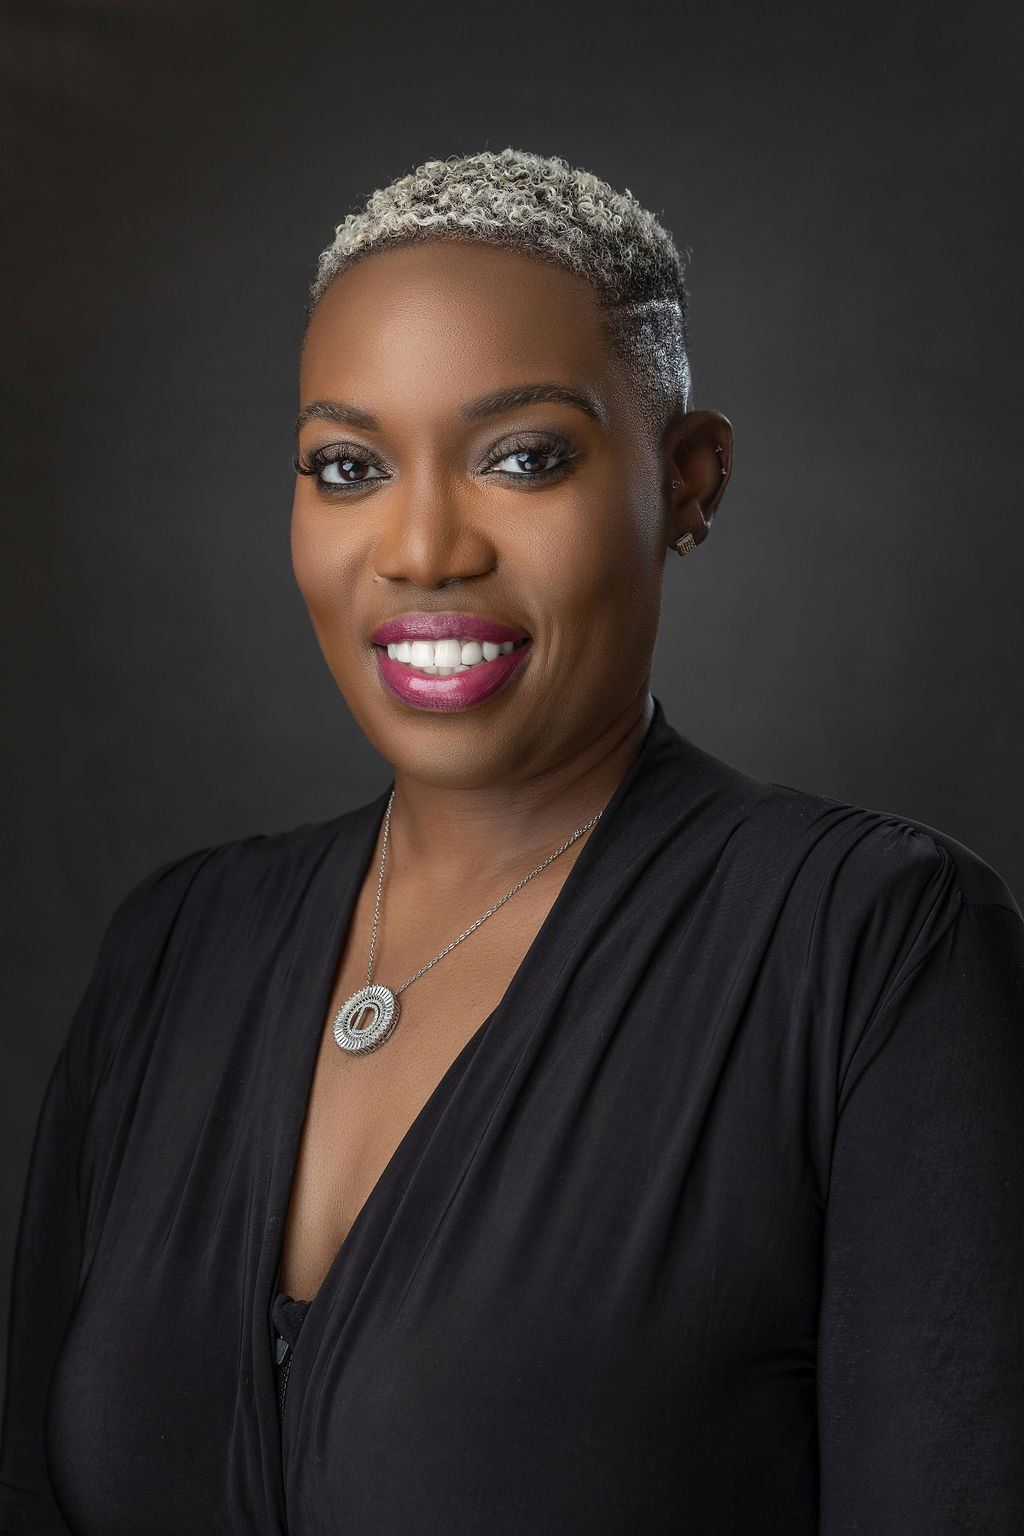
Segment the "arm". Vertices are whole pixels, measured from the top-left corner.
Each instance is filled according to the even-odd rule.
[[[818,1361],[821,1536],[1018,1536],[1024,1529],[1024,927],[1019,912],[1003,904],[963,901],[949,924],[938,926],[928,946],[909,958],[860,1037],[841,1082],[824,1229],[823,1282]]]
[[[162,865],[133,886],[116,907],[108,923],[92,971],[47,1084],[34,1135],[15,1248],[8,1322],[8,1361],[0,1451],[0,1536],[69,1536],[51,1488],[45,1457],[45,1408],[53,1367],[74,1309],[80,1276],[84,1214],[81,1198],[81,1147],[94,1087],[111,1047],[111,1024],[130,1010],[151,950],[159,944],[184,885],[207,851]]]
[[[8,1327],[9,1348],[0,1457],[0,1531],[5,1536],[67,1536],[67,1528],[53,1499],[44,1459],[43,1436],[45,1400],[54,1361],[70,1316],[79,1277],[80,1233],[76,1178],[81,1119],[69,1088],[67,1052],[62,1051],[51,1073],[36,1127],[15,1250]]]

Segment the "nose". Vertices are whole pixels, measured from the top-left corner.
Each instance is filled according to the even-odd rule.
[[[395,486],[381,501],[387,503],[373,560],[375,576],[379,579],[410,582],[424,588],[441,587],[487,574],[496,565],[497,551],[479,516],[474,516],[467,494],[449,479],[436,473],[410,476],[401,487]]]

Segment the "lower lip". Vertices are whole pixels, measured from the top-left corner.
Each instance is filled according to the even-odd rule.
[[[532,647],[532,640],[489,661],[476,664],[467,671],[441,677],[418,671],[389,657],[386,647],[375,646],[380,674],[385,686],[400,700],[417,708],[439,711],[457,711],[473,707],[492,695],[520,671]]]

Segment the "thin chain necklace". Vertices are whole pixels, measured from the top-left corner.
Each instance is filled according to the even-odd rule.
[[[392,989],[372,981],[374,952],[379,920],[383,878],[394,793],[393,788],[387,806],[366,984],[347,999],[334,1017],[333,1035],[339,1047],[354,1054],[374,1051],[388,1039],[398,1022],[400,1011],[398,995],[466,938],[500,907],[599,820],[601,812],[577,829],[566,842],[512,888],[468,928],[399,987]],[[369,1013],[369,1021],[363,1026],[362,1016]]]

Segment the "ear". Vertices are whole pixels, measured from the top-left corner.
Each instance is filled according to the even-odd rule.
[[[717,411],[699,410],[676,416],[667,428],[663,441],[666,487],[667,543],[672,544],[685,533],[691,533],[696,544],[707,537],[714,514],[730,477],[733,452],[733,429],[727,418]]]

